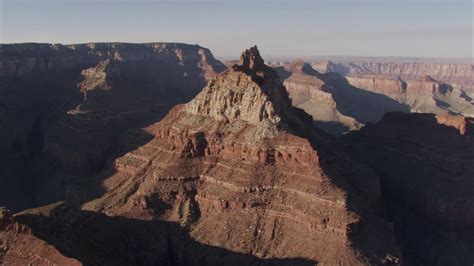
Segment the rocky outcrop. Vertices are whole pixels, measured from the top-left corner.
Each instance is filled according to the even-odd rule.
[[[290,100],[276,72],[264,64],[255,46],[244,52],[239,63],[216,77],[189,103],[174,107],[164,119],[145,130],[154,136],[153,140],[115,160],[108,173],[114,172],[104,182],[105,194],[83,205],[83,209],[101,212],[111,216],[119,216],[149,221],[167,221],[177,224],[189,231],[189,236],[196,242],[267,260],[300,258],[314,263],[329,264],[388,264],[401,262],[401,254],[393,238],[392,228],[375,214],[380,211],[380,191],[377,177],[363,167],[352,162],[337,152],[337,148],[328,136],[312,126],[312,119],[301,110],[291,107]],[[195,256],[207,256],[205,251],[196,251]]]
[[[461,135],[474,135],[474,119],[447,113],[443,113],[445,114],[436,115],[436,119],[439,124],[442,124],[453,127],[458,130]]]
[[[159,120],[173,105],[187,101],[197,94],[207,81],[225,68],[221,63],[215,60],[208,49],[195,45],[164,43],[132,44],[119,43],[95,43],[74,45],[32,44],[21,44],[1,45],[0,76],[0,118],[0,186],[9,190],[0,192],[0,203],[16,210],[64,198],[70,189],[65,189],[61,184],[67,183],[64,178],[76,184],[77,176],[88,175],[101,170],[108,158],[115,153],[120,152],[120,137],[123,133],[149,125]]]
[[[447,114],[446,115],[389,113],[379,123],[368,125],[359,131],[343,136],[342,140],[352,158],[373,168],[381,176],[382,196],[387,218],[396,223],[396,230],[409,264],[444,265],[466,265],[474,261],[472,254],[474,231],[474,203],[473,183],[474,171],[474,141],[472,133],[473,119]]]

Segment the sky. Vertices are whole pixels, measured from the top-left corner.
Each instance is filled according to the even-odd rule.
[[[255,0],[212,0],[208,1],[190,0],[158,1],[142,0],[0,0],[0,43],[33,42],[64,43],[109,42],[181,42],[201,45],[210,49],[214,55],[221,57],[237,57],[243,49],[256,44],[263,55],[278,56],[392,56],[446,58],[472,58],[474,29],[473,6],[474,0]]]

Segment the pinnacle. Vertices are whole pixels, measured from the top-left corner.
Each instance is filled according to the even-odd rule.
[[[262,70],[267,67],[264,62],[262,58],[256,45],[252,47],[249,47],[251,48],[245,50],[241,55],[239,65],[234,65],[233,69],[240,70],[247,72],[250,71],[258,71]]]

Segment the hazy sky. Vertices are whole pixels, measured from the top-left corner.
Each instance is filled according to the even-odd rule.
[[[0,0],[1,43],[22,42],[41,42],[72,43],[117,41],[128,42],[153,42],[157,41],[195,43],[210,48],[216,56],[238,56],[243,48],[257,44],[264,55],[316,56],[337,55],[370,56],[453,57],[472,57],[473,45],[473,0],[286,0],[225,0],[215,1],[181,0],[169,1],[133,0],[124,1],[107,0]]]

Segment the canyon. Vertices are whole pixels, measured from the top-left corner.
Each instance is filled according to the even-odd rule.
[[[13,265],[321,265],[472,265],[473,235],[474,123],[467,70],[392,63],[306,62],[299,60],[283,64],[266,64],[256,46],[243,51],[239,61],[220,63],[209,50],[200,46],[174,43],[93,43],[73,45],[39,44],[2,45],[0,65],[0,160],[0,207],[0,232],[0,264]]]
[[[455,88],[464,90],[468,94],[472,96],[474,92],[474,86],[472,76],[474,72],[474,68],[472,64],[468,64],[465,60],[446,60],[400,59],[395,58],[381,59],[360,58],[348,59],[333,59],[320,61],[317,60],[311,63],[314,68],[322,72],[335,72],[345,76],[354,76],[368,74],[380,75],[395,78],[400,78],[406,81],[416,80],[428,75],[440,82],[448,84]]]
[[[333,134],[339,134],[356,129],[367,123],[379,121],[385,113],[395,111],[438,114],[447,113],[452,113],[470,117],[474,117],[474,102],[471,97],[473,86],[471,65],[455,65],[412,63],[397,63],[370,61],[317,61],[310,63],[306,63],[301,60],[297,60],[291,63],[272,64],[279,72],[287,88],[295,106],[300,107],[313,116],[316,125]]]
[[[330,138],[312,126],[312,118],[300,109],[293,108],[287,93],[276,72],[264,64],[255,46],[243,52],[240,62],[209,81],[208,85],[189,103],[176,106],[159,122],[143,129],[154,136],[152,140],[118,158],[106,169],[95,178],[103,179],[103,195],[81,205],[84,212],[102,213],[110,217],[124,217],[141,221],[165,221],[180,225],[192,239],[204,245],[221,247],[232,252],[245,254],[264,259],[277,259],[304,258],[312,263],[329,264],[389,264],[399,262],[401,256],[391,225],[376,215],[381,205],[377,178],[371,171],[347,159],[332,148]],[[199,265],[201,260],[211,260],[214,264],[231,263],[228,257],[210,259],[213,255],[200,249],[185,251],[188,258],[203,258],[190,263]],[[8,248],[4,256],[7,261],[18,254]],[[25,215],[20,213],[12,219],[19,224]],[[70,241],[59,236],[58,248],[63,248],[61,243]],[[150,245],[161,245],[158,237]],[[31,230],[35,236],[36,220]]]
[[[210,78],[225,68],[219,61],[215,60],[209,50],[196,45],[165,43],[133,44],[117,43],[98,43],[71,45],[41,44],[26,44],[1,45],[0,78],[0,201],[14,210],[18,210],[53,202],[68,197],[68,191],[75,189],[69,185],[81,183],[84,178],[95,172],[100,171],[110,156],[120,152],[117,148],[121,135],[131,130],[140,128],[160,119],[175,104],[187,101],[197,94]]]

